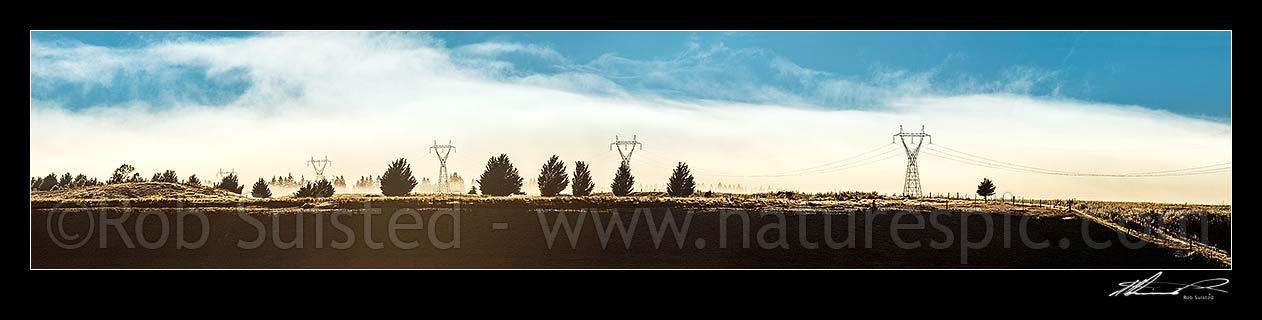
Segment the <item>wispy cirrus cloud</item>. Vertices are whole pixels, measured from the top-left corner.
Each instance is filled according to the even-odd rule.
[[[497,57],[504,54],[511,53],[520,53],[551,60],[560,61],[565,61],[564,57],[553,49],[547,46],[535,44],[527,44],[508,42],[491,41],[460,46],[454,50],[464,54],[487,57]]]

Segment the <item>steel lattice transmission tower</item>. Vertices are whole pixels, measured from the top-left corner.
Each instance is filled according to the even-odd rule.
[[[316,175],[315,179],[318,181],[324,178],[324,172],[327,167],[331,165],[331,161],[327,159],[327,156],[320,160],[315,160],[313,155],[307,163],[314,169]]]
[[[429,148],[431,150],[437,155],[440,163],[440,168],[436,183],[437,183],[439,192],[444,193],[448,193],[452,191],[449,188],[449,178],[446,163],[449,155],[455,148],[449,139],[449,144],[443,145],[437,145],[436,141],[435,139],[434,145]]]
[[[221,169],[217,172],[217,178],[221,180],[225,177],[231,174],[235,174],[235,168],[230,171],[226,171],[226,172]]]
[[[900,133],[893,135],[893,138],[901,141],[906,152],[908,161],[906,171],[903,193],[904,196],[910,196],[917,197],[921,195],[922,191],[919,175],[917,161],[917,157],[922,143],[927,137],[932,145],[932,140],[931,135],[924,133],[924,125],[919,133],[914,133],[904,132],[900,124]]]
[[[619,140],[618,136],[615,136],[615,142],[610,144],[610,150],[612,150],[616,147],[620,154],[623,164],[629,165],[633,152],[638,145],[642,151],[642,144],[635,140],[637,136],[633,135],[633,139],[628,141],[626,140]],[[624,146],[628,147],[624,151]]]

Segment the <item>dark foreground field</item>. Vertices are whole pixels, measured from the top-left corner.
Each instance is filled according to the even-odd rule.
[[[604,208],[591,212],[569,209],[545,209],[434,206],[428,207],[385,207],[380,210],[292,208],[204,208],[205,226],[196,214],[182,214],[173,207],[147,213],[142,209],[35,209],[32,213],[32,268],[1165,268],[1227,268],[1228,264],[1185,250],[1177,250],[1143,241],[1100,224],[1069,215],[1021,215],[998,213],[969,213],[940,210],[880,210],[852,209],[739,211],[711,209],[691,213],[684,207]],[[562,216],[573,229],[570,237],[557,221]],[[611,224],[619,220],[626,233]],[[1217,245],[1230,247],[1220,236]]]
[[[542,197],[532,196],[425,195],[398,197],[364,194],[340,194],[330,198],[251,198],[215,189],[167,183],[128,183],[31,193],[31,262],[33,268],[1161,268],[1230,268],[1231,206],[1041,200],[1011,201],[935,198],[897,198],[864,193],[717,195],[710,197],[672,197],[644,192],[627,198],[607,195]]]

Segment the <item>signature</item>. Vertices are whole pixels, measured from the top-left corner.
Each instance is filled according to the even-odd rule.
[[[1218,292],[1227,293],[1227,291],[1217,288],[1230,282],[1225,278],[1217,278],[1209,279],[1187,284],[1168,282],[1160,282],[1156,280],[1163,274],[1159,272],[1154,275],[1144,280],[1129,281],[1118,283],[1123,288],[1108,295],[1110,296],[1153,295],[1178,295],[1185,289],[1217,291]]]

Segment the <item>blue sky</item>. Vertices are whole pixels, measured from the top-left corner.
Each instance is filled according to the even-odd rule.
[[[532,47],[540,50],[507,50],[493,54],[493,59],[511,64],[507,77],[580,73],[603,77],[628,94],[650,94],[676,98],[798,105],[830,109],[869,109],[887,95],[1001,93],[1139,106],[1220,121],[1229,120],[1231,95],[1230,33],[1224,32],[434,32],[415,35],[438,40],[439,45],[451,49],[490,43]],[[209,105],[227,104],[248,90],[252,80],[246,70],[207,74],[208,66],[194,64],[114,73],[106,83],[87,83],[32,74],[32,99],[58,101],[71,110],[137,101],[159,106],[187,101]],[[77,44],[123,50],[136,50],[166,42],[192,42],[258,36],[251,32],[33,32],[32,43],[69,46]],[[43,62],[32,48],[32,67]]]

